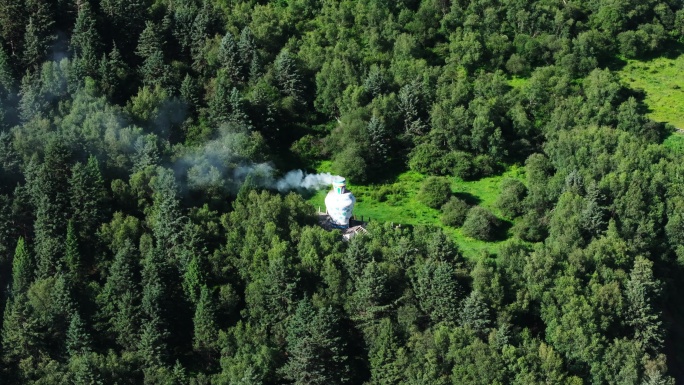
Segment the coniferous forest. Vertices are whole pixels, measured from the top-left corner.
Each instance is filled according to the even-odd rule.
[[[662,143],[676,128],[650,120],[642,91],[628,88],[615,73],[622,61],[680,54],[684,40],[684,3],[680,0],[146,0],[0,0],[0,384],[366,384],[370,385],[535,384],[673,385],[684,381],[684,169],[681,152]],[[368,233],[344,242],[340,232],[321,229],[304,188],[278,189],[276,181],[292,169],[316,173],[322,161],[353,183],[381,186],[407,170],[426,176],[420,199],[443,212],[443,226],[401,226],[381,221],[369,222]],[[449,179],[477,181],[516,165],[525,177],[504,181],[497,204],[505,219],[455,196],[449,198]],[[467,257],[447,229],[461,226],[469,238],[503,242],[495,251]]]

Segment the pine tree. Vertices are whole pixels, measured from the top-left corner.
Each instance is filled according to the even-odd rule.
[[[22,58],[25,65],[37,68],[45,57],[50,46],[56,38],[53,32],[55,22],[53,10],[51,8],[52,2],[44,0],[27,0],[26,5],[29,11],[28,21],[24,35],[24,42]]]
[[[191,46],[192,68],[199,73],[206,73],[207,67],[207,61],[205,51],[206,40],[208,39],[213,28],[213,10],[212,3],[208,1],[204,1],[202,7],[197,14],[193,22],[191,30]]]
[[[98,369],[92,358],[94,356],[93,352],[88,354],[73,356],[70,362],[71,384],[76,385],[101,385],[105,383],[97,369]]]
[[[163,62],[163,50],[165,42],[159,29],[155,23],[151,21],[147,21],[144,28],[139,37],[137,46],[135,51],[136,55],[145,60],[150,58],[155,55],[161,55]]]
[[[2,354],[3,362],[11,367],[22,359],[30,357],[34,357],[37,353],[44,337],[40,330],[40,323],[33,315],[29,306],[28,299],[25,294],[21,294],[12,299],[7,302],[3,316],[2,333]]]
[[[96,20],[91,8],[90,3],[85,1],[79,9],[76,21],[73,29],[69,46],[71,52],[75,54],[81,54],[85,49],[85,47],[91,47],[95,52],[100,39],[96,27]]]
[[[186,75],[181,84],[180,91],[181,99],[188,105],[191,110],[196,112],[199,107],[200,98],[199,97],[199,88],[196,81],[194,79],[190,74],[186,74]]]
[[[35,239],[35,251],[37,256],[39,277],[43,278],[53,274],[63,267],[61,259],[64,253],[65,226],[69,212],[68,183],[70,171],[71,150],[61,140],[57,139],[47,144],[44,163],[40,168],[36,177],[37,181],[31,181],[33,202],[36,208],[36,219],[34,223]]]
[[[379,331],[378,336],[374,339],[370,348],[368,362],[369,360],[371,375],[370,385],[388,385],[399,384],[404,377],[402,369],[397,362],[400,346],[391,321],[389,318],[383,318],[378,326]]]
[[[6,43],[10,46],[12,55],[16,55],[20,53],[22,40],[26,23],[26,3],[22,0],[0,0],[0,33]]]
[[[12,269],[12,276],[13,280],[12,285],[12,292],[15,297],[22,293],[26,293],[33,280],[35,266],[31,256],[28,251],[23,237],[20,237],[16,245]]]
[[[126,81],[129,76],[130,70],[124,61],[115,42],[112,49],[107,56],[103,56],[100,62],[99,69],[99,76],[101,88],[104,94],[117,101],[121,98],[121,94],[128,86]]]
[[[189,0],[181,0],[174,6],[174,14],[173,35],[180,44],[182,51],[187,54],[191,48],[192,44],[192,26],[199,10],[195,1]]]
[[[79,250],[78,239],[73,224],[73,220],[69,220],[67,224],[66,242],[65,251],[65,256],[66,272],[71,283],[77,285],[82,283],[82,271],[83,267]]]
[[[86,329],[86,326],[77,310],[71,316],[71,318],[67,332],[66,339],[66,349],[69,356],[81,355],[90,351],[92,343],[90,336]]]
[[[297,100],[301,99],[303,92],[303,87],[301,77],[294,58],[287,49],[283,49],[277,56],[273,65],[274,76],[279,89],[286,95],[290,96]]]
[[[484,337],[490,326],[490,311],[486,303],[482,294],[478,290],[473,290],[469,296],[464,300],[460,310],[459,321],[460,325],[469,327],[482,337]]]
[[[381,118],[374,113],[366,126],[366,130],[368,134],[368,141],[370,148],[370,162],[379,171],[383,170],[388,160],[391,150],[389,140],[389,136],[385,125]]]
[[[365,80],[363,84],[365,89],[370,93],[372,97],[376,97],[380,95],[384,92],[385,84],[385,80],[383,72],[381,68],[376,65],[372,65]]]
[[[26,29],[24,36],[24,46],[22,54],[22,61],[25,66],[37,68],[37,67],[42,60],[46,52],[39,35],[39,28],[37,27],[33,17],[30,17]]]
[[[221,69],[232,82],[236,82],[240,80],[241,67],[240,66],[240,54],[237,43],[230,32],[227,32],[222,39],[219,47],[218,58],[221,68]]]
[[[332,308],[323,308],[316,312],[309,299],[304,299],[300,303],[289,325],[287,343],[288,361],[281,370],[284,377],[297,385],[320,385],[327,384],[332,385],[350,383],[350,372],[348,364],[348,358],[345,353],[346,347],[339,330],[339,317]]]
[[[156,175],[150,183],[153,191],[153,204],[147,219],[148,224],[152,231],[158,249],[168,256],[172,256],[177,255],[178,249],[181,243],[181,221],[180,203],[177,196],[178,189],[174,175],[171,170],[160,167],[158,167]]]
[[[194,324],[194,330],[193,347],[195,351],[202,352],[207,354],[216,349],[216,343],[218,336],[218,329],[216,325],[216,311],[213,302],[214,302],[210,292],[206,285],[202,285],[199,302],[197,303],[193,322]]]
[[[249,27],[245,27],[241,32],[239,41],[238,42],[238,49],[240,57],[240,63],[242,67],[242,76],[243,80],[247,80],[251,74],[251,67],[257,56],[256,44],[254,39],[254,35]]]
[[[456,278],[455,270],[449,263],[445,262],[427,261],[424,265],[417,270],[415,279],[413,281],[413,289],[423,311],[435,322],[445,321],[454,323],[458,314],[458,307],[462,294],[462,289]]]
[[[8,56],[4,48],[0,44],[0,102],[6,99],[9,94],[15,92],[15,82],[12,67]]]
[[[20,98],[18,107],[19,113],[19,117],[22,122],[27,122],[33,119],[41,116],[42,110],[42,105],[43,101],[40,94],[38,86],[34,80],[34,78],[30,73],[26,73],[22,78],[20,88],[19,96]]]
[[[153,369],[161,367],[165,362],[165,357],[167,349],[165,341],[167,336],[160,321],[155,317],[144,322],[142,326],[142,330],[138,344],[138,348],[137,350],[147,369]]]
[[[634,334],[634,339],[639,343],[641,348],[651,352],[658,352],[664,341],[661,321],[659,311],[654,307],[654,303],[657,299],[660,293],[660,282],[654,278],[652,268],[654,263],[643,257],[637,256],[634,261],[634,265],[626,285],[626,294],[628,306],[627,316],[627,324],[633,328]]]
[[[116,253],[104,286],[97,300],[100,310],[98,316],[104,323],[104,328],[112,333],[119,345],[128,350],[134,349],[139,331],[140,314],[139,305],[139,287],[137,283],[135,265],[134,261],[138,253],[128,239]]]
[[[362,275],[357,278],[355,285],[356,289],[351,298],[350,302],[353,307],[351,316],[353,320],[358,320],[365,323],[372,322],[381,317],[389,308],[390,293],[389,286],[389,279],[388,275],[381,265],[372,260],[364,269]]]
[[[196,304],[200,301],[201,291],[205,283],[205,279],[204,274],[205,268],[203,265],[201,256],[196,255],[191,258],[183,274],[183,288],[185,293],[192,303]]]
[[[94,241],[92,229],[97,229],[107,216],[107,192],[104,181],[100,170],[99,163],[96,157],[90,156],[86,164],[76,163],[71,170],[71,175],[69,179],[69,195],[71,203],[72,219],[74,226],[78,231],[78,238],[88,245]]]

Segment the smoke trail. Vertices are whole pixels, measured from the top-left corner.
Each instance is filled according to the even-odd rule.
[[[330,185],[334,179],[342,178],[329,173],[307,174],[301,170],[294,170],[287,173],[275,183],[274,187],[283,192],[295,189],[320,189]]]
[[[254,153],[253,148],[256,141],[253,133],[246,129],[238,127],[220,127],[218,137],[205,143],[201,146],[187,149],[174,163],[174,169],[188,188],[196,191],[205,189],[237,193],[244,182],[249,178],[256,187],[285,192],[298,189],[320,189],[330,185],[333,180],[340,177],[327,173],[308,174],[302,170],[293,170],[281,175],[270,162],[258,162],[252,161]]]

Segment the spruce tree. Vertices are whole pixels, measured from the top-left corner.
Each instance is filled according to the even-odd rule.
[[[627,323],[632,329],[634,333],[634,338],[642,349],[652,352],[658,352],[664,341],[662,329],[662,323],[659,312],[655,305],[661,290],[661,284],[653,275],[653,262],[641,256],[637,256],[634,261],[634,265],[626,285],[626,294],[628,307],[627,316]]]
[[[346,346],[339,329],[339,315],[329,306],[316,311],[309,299],[303,299],[300,303],[289,325],[287,343],[288,361],[281,370],[284,377],[297,385],[333,385],[350,383],[350,372],[347,355],[345,354]]]
[[[92,343],[90,335],[86,329],[86,326],[77,310],[71,316],[69,325],[66,336],[66,349],[69,356],[81,355],[90,351],[92,347]]]
[[[69,281],[74,285],[78,285],[82,284],[82,274],[83,268],[79,249],[78,240],[75,229],[74,230],[73,220],[69,220],[67,224],[67,229],[65,251],[65,258],[66,272],[69,278]]]
[[[211,293],[207,286],[203,285],[201,288],[201,292],[199,300],[197,304],[193,321],[194,327],[193,347],[195,351],[202,352],[207,354],[216,349],[216,344],[218,336],[218,329],[216,325],[216,311]]]
[[[72,218],[73,224],[77,232],[78,238],[88,245],[92,244],[94,239],[92,230],[98,228],[107,216],[108,209],[107,204],[108,199],[105,185],[97,158],[91,155],[86,164],[76,163],[71,170],[71,175],[69,179],[69,195],[71,203]],[[92,246],[85,249],[93,250]]]
[[[274,76],[277,84],[281,92],[298,100],[302,98],[303,90],[302,80],[293,55],[287,49],[283,49],[277,56],[273,65]]]
[[[222,39],[219,47],[218,58],[221,70],[225,72],[226,76],[233,82],[236,82],[240,80],[240,74],[241,70],[240,65],[240,55],[237,43],[230,32],[227,32]]]
[[[249,27],[245,27],[241,32],[239,41],[238,42],[238,49],[240,57],[240,62],[242,69],[242,76],[243,80],[247,80],[252,71],[251,67],[257,58],[258,55],[253,33]]]
[[[484,299],[483,295],[478,290],[473,290],[469,296],[464,300],[460,310],[459,321],[460,325],[469,327],[482,337],[484,337],[490,326],[490,311],[488,306]]]
[[[12,276],[13,280],[12,285],[12,292],[15,297],[22,293],[26,293],[26,292],[33,281],[35,265],[32,258],[27,249],[24,238],[20,236],[15,249],[14,258],[12,268]]]

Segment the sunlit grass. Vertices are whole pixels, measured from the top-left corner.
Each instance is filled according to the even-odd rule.
[[[650,110],[649,117],[655,121],[669,123],[680,129],[684,129],[684,54],[674,59],[661,57],[646,61],[628,60],[626,65],[618,72],[621,79],[632,89],[641,90],[645,93],[645,103]]]
[[[676,132],[671,134],[668,138],[663,141],[663,146],[670,149],[679,154],[684,154],[684,134]]]
[[[428,225],[442,227],[455,240],[466,257],[475,257],[483,252],[496,253],[503,241],[493,242],[486,242],[467,237],[458,229],[443,226],[440,220],[440,211],[428,207],[417,200],[416,196],[423,180],[427,177],[414,171],[407,171],[397,176],[395,180],[390,183],[382,185],[364,185],[349,183],[348,187],[358,199],[353,213],[359,219],[374,221],[390,222],[399,225]],[[500,213],[495,207],[495,202],[500,192],[500,183],[505,178],[516,178],[523,179],[523,168],[511,167],[500,175],[485,178],[475,181],[463,181],[457,178],[450,178],[452,182],[452,190],[455,195],[487,208],[500,217]],[[324,200],[327,190],[321,190],[310,198],[309,202],[317,208],[325,210]],[[328,172],[330,163],[326,162],[317,167],[319,172]]]

